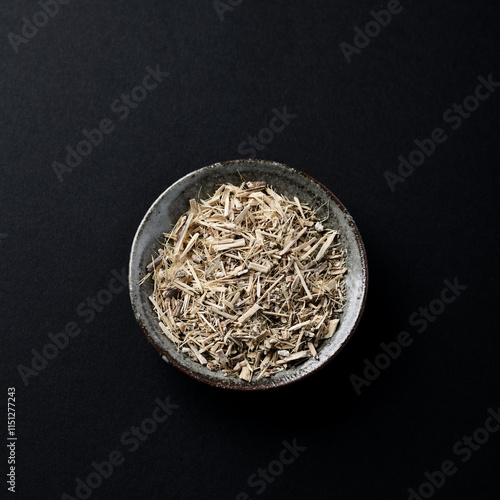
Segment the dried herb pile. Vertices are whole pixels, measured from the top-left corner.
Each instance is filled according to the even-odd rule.
[[[147,267],[148,275],[154,282],[154,293],[149,297],[158,316],[160,329],[181,351],[211,370],[221,370],[226,374],[251,382],[293,366],[312,356],[319,359],[317,352],[320,342],[335,333],[345,300],[344,277],[344,252],[338,242],[338,232],[323,227],[315,212],[297,199],[289,200],[278,194],[264,182],[248,182],[238,186],[223,184],[210,199],[203,201],[190,200],[190,210],[180,218],[170,234],[165,234],[165,242],[158,255]]]

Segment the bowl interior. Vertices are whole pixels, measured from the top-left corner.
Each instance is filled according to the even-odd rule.
[[[263,160],[236,160],[231,162],[218,163],[195,171],[182,178],[163,192],[150,208],[141,223],[133,241],[129,267],[129,286],[132,305],[137,320],[146,336],[160,354],[166,357],[171,364],[198,380],[220,387],[243,390],[264,389],[285,385],[308,375],[325,365],[340,349],[355,329],[363,309],[367,288],[367,264],[363,243],[353,220],[341,203],[323,186],[306,174],[282,164]],[[321,342],[318,350],[319,360],[310,357],[300,365],[252,383],[225,376],[222,372],[214,372],[194,361],[186,354],[177,351],[176,347],[160,330],[157,317],[148,298],[154,288],[151,279],[139,286],[139,282],[146,274],[145,268],[160,247],[163,233],[169,232],[180,216],[189,209],[189,198],[204,199],[212,195],[220,184],[226,183],[241,184],[242,180],[249,181],[264,180],[276,191],[292,199],[295,195],[302,202],[317,210],[319,218],[330,216],[323,224],[339,231],[341,245],[346,251],[346,269],[345,281],[347,294],[344,310],[340,317],[339,327],[333,337]]]

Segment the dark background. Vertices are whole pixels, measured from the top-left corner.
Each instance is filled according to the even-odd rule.
[[[126,459],[92,494],[91,499],[235,499],[240,491],[261,499],[404,499],[448,458],[458,469],[433,496],[444,499],[498,499],[500,434],[495,434],[465,463],[452,451],[455,443],[484,425],[488,408],[499,408],[498,245],[499,91],[491,95],[455,132],[443,120],[443,112],[475,92],[479,75],[500,82],[498,12],[492,2],[402,1],[403,11],[348,63],[338,44],[353,43],[354,29],[371,21],[370,10],[386,8],[387,3],[345,0],[293,1],[244,0],[219,16],[211,1],[126,0],[69,2],[30,39],[14,49],[8,33],[21,34],[25,15],[29,22],[41,8],[35,1],[2,2],[0,50],[1,200],[0,232],[2,328],[2,436],[6,436],[7,387],[16,388],[16,496],[23,499],[59,499],[65,492],[75,498],[76,478],[84,478],[115,449]],[[370,277],[368,300],[361,325],[340,355],[323,371],[289,388],[258,394],[229,393],[197,383],[166,364],[144,338],[134,318],[127,291],[120,292],[87,324],[78,306],[107,287],[112,275],[127,266],[133,235],[150,204],[177,178],[210,163],[240,158],[239,144],[268,125],[274,110],[285,108],[297,117],[260,152],[258,157],[282,162],[313,175],[336,194],[354,217],[367,247]],[[399,155],[409,156],[415,139],[426,139],[437,126],[447,131],[448,139],[392,193],[383,174],[397,171]],[[380,343],[392,341],[405,329],[415,341],[358,397],[349,377],[363,374],[365,363],[381,352]],[[58,179],[52,162],[64,162],[66,146],[76,147],[84,129],[93,129],[108,117],[116,127],[74,170]],[[156,398],[167,398],[179,408],[133,453],[120,441],[123,434],[152,415]],[[409,322],[409,316],[439,297],[445,278],[469,287],[421,334]],[[123,121],[109,106],[142,82],[149,66],[170,73]],[[76,322],[82,331],[40,371],[22,380],[19,366],[31,367],[32,359],[68,322]],[[246,480],[281,455],[284,440],[293,442],[306,449],[260,494]],[[8,469],[6,451],[1,453],[3,479]],[[8,498],[7,484],[2,480],[0,497]]]

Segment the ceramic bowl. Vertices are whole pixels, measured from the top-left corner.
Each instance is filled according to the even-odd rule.
[[[354,221],[340,201],[324,186],[307,174],[280,163],[260,160],[236,160],[214,164],[191,172],[167,188],[150,207],[139,226],[132,245],[129,267],[129,288],[132,307],[139,325],[148,340],[163,358],[176,368],[197,380],[217,387],[238,390],[263,390],[288,385],[314,373],[331,361],[352,335],[360,320],[366,299],[368,275],[367,260],[363,242]],[[240,184],[242,177],[247,181],[266,181],[275,191],[292,199],[296,195],[301,202],[315,209],[319,207],[318,217],[330,216],[323,226],[337,229],[340,235],[340,242],[347,254],[345,266],[348,270],[345,277],[347,295],[344,310],[340,317],[339,327],[333,337],[321,342],[318,350],[319,360],[309,358],[299,365],[255,382],[247,382],[240,379],[226,376],[221,372],[214,372],[194,361],[187,355],[177,350],[176,346],[159,330],[157,317],[148,299],[153,287],[151,279],[139,286],[140,280],[145,276],[147,265],[160,246],[159,241],[164,233],[169,232],[179,217],[189,209],[189,198],[205,199],[212,195],[220,184],[227,183]]]

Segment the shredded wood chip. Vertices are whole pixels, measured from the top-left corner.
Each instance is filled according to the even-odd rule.
[[[314,211],[296,197],[291,201],[274,191],[265,181],[255,181],[236,186],[224,183],[208,200],[189,200],[190,208],[165,237],[164,245],[147,266],[147,274],[142,282],[151,277],[155,286],[150,299],[158,316],[160,329],[178,350],[210,369],[238,378],[248,383],[290,368],[311,357],[319,359],[321,342],[335,334],[345,301],[345,253],[340,245],[338,232],[324,226]]]
[[[329,321],[327,334],[326,334],[324,338],[326,339],[331,338],[334,334],[336,330],[337,326],[339,322],[339,319],[334,319]]]

